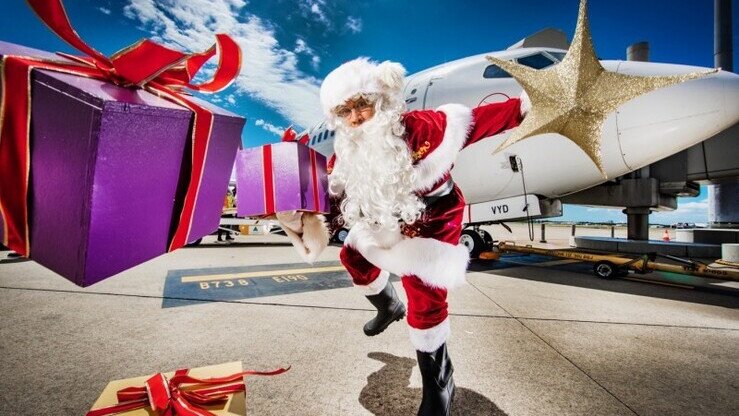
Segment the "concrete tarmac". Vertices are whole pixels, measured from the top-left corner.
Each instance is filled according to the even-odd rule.
[[[248,415],[414,415],[421,398],[420,377],[404,321],[394,323],[381,335],[369,338],[362,333],[362,325],[374,315],[371,305],[353,288],[338,262],[339,247],[328,247],[313,270],[299,259],[284,236],[238,236],[236,244],[218,245],[208,236],[202,245],[170,253],[88,288],[79,288],[34,262],[4,259],[7,252],[0,253],[0,415],[84,415],[110,380],[240,360],[246,369],[269,369],[291,365],[291,371],[275,377],[246,377]],[[543,267],[504,259],[497,263],[472,262],[467,284],[449,295],[452,331],[449,347],[458,388],[453,410],[456,415],[739,415],[739,296],[731,293],[715,293],[622,280],[602,281],[569,265]],[[395,288],[405,297],[401,283]]]

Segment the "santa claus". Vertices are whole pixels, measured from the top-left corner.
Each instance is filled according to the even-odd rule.
[[[341,261],[351,276],[355,285],[377,309],[377,315],[364,326],[365,335],[372,336],[383,332],[390,324],[407,316],[411,342],[415,348],[423,382],[423,396],[418,415],[448,415],[454,391],[453,369],[445,344],[451,332],[446,299],[448,291],[464,283],[469,257],[467,247],[459,244],[465,199],[450,175],[456,156],[465,146],[518,125],[522,117],[519,98],[470,109],[460,104],[447,104],[433,110],[407,112],[402,94],[405,70],[400,64],[391,62],[374,63],[364,57],[342,64],[326,77],[320,89],[321,104],[329,126],[336,131],[334,153],[329,162],[329,187],[332,203],[332,218],[301,212],[279,213],[278,218],[305,261],[313,262],[327,244],[331,225],[338,222],[350,230],[340,254]],[[400,277],[407,296],[407,310],[388,280],[391,273]]]

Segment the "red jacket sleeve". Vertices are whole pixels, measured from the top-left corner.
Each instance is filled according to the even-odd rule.
[[[441,112],[430,110],[416,110],[404,114],[402,121],[406,129],[406,133],[404,138],[410,150],[413,161],[415,163],[424,158],[435,150],[441,143],[443,139],[446,126],[446,115]]]
[[[520,111],[520,99],[516,98],[512,98],[504,102],[488,104],[472,109],[473,121],[473,127],[469,134],[465,147],[482,139],[495,135],[519,125],[522,119]]]

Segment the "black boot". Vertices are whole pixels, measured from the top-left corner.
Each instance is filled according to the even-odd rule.
[[[364,326],[364,333],[368,336],[373,336],[379,334],[385,330],[392,322],[397,321],[405,317],[406,310],[404,305],[397,295],[392,284],[388,282],[385,287],[379,294],[366,297],[378,310],[376,317],[369,321]]]
[[[447,416],[451,414],[451,406],[454,396],[455,385],[453,379],[453,367],[447,352],[446,344],[442,344],[436,351],[429,353],[417,351],[417,359],[422,377],[423,387],[423,395],[421,404],[418,412],[418,416]]]

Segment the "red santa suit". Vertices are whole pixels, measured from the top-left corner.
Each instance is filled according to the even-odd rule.
[[[459,243],[465,200],[460,190],[451,179],[450,171],[459,152],[465,147],[480,140],[517,126],[521,121],[520,100],[514,98],[505,102],[489,104],[473,109],[457,104],[444,105],[435,110],[412,111],[404,114],[402,120],[405,130],[404,140],[410,149],[417,178],[413,191],[425,201],[426,207],[419,220],[411,224],[401,224],[399,235],[381,236],[382,244],[377,244],[378,238],[359,223],[351,229],[339,256],[356,285],[368,296],[378,293],[387,284],[390,273],[400,276],[407,295],[408,305],[407,321],[410,327],[411,340],[417,350],[431,352],[445,342],[450,333],[447,303],[447,291],[464,283],[469,257],[468,249]],[[332,198],[332,217],[340,214],[339,204],[342,198]],[[329,159],[328,172],[332,172],[336,159],[335,155]]]

